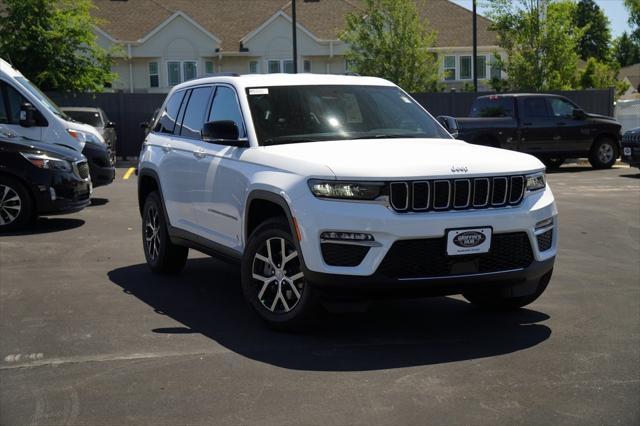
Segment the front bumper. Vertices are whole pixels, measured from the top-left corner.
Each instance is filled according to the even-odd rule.
[[[640,167],[640,143],[628,143],[622,142],[622,153],[621,157],[622,161],[627,163],[633,167]]]
[[[32,182],[32,193],[34,194],[38,215],[53,215],[73,213],[83,209],[90,204],[91,190],[91,184],[88,180],[79,178],[72,173],[57,173],[43,174],[43,178],[38,182]]]
[[[105,146],[101,146],[90,143],[86,143],[82,153],[84,154],[88,162],[90,170],[91,181],[94,188],[97,187],[109,184],[115,179],[115,165],[113,162],[113,157],[109,149]]]
[[[397,213],[382,205],[375,204],[319,200],[311,195],[303,200],[293,200],[292,206],[307,205],[305,209],[292,209],[292,214],[296,218],[301,235],[300,247],[304,260],[305,276],[311,281],[325,287],[366,287],[368,291],[378,288],[414,288],[451,294],[459,292],[457,287],[465,283],[507,283],[535,281],[551,269],[556,255],[558,236],[557,210],[551,190],[547,186],[545,190],[526,196],[520,205],[512,207],[458,211],[415,213]],[[531,262],[525,267],[498,271],[463,271],[459,274],[454,271],[443,276],[431,276],[389,277],[381,274],[381,265],[395,243],[402,240],[433,239],[444,238],[448,229],[491,227],[493,235],[517,233],[526,235],[531,249]],[[321,248],[320,234],[333,231],[371,234],[375,240],[360,263],[355,266],[335,266],[327,264]],[[545,232],[550,232],[551,238],[550,247],[540,250],[538,236]],[[537,222],[552,218],[552,224],[540,230],[535,230]],[[425,258],[423,262],[429,262],[430,258]]]

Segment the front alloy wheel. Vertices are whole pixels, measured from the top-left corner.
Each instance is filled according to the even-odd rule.
[[[257,297],[263,307],[274,313],[287,313],[296,307],[304,291],[304,278],[301,270],[297,251],[294,246],[283,238],[275,237],[266,240],[253,257],[252,277],[256,282],[258,289]]]
[[[155,261],[158,257],[160,247],[159,230],[159,221],[158,212],[156,206],[150,206],[146,212],[144,226],[144,236],[146,243],[147,253],[151,261]]]
[[[259,316],[271,327],[283,330],[297,330],[305,327],[317,312],[318,296],[314,288],[305,278],[303,270],[303,260],[293,238],[290,226],[285,218],[270,218],[260,225],[252,232],[247,243],[241,266],[242,289],[245,299]]]
[[[11,187],[0,183],[0,225],[5,226],[12,224],[19,216],[22,209],[22,201],[18,193]]]

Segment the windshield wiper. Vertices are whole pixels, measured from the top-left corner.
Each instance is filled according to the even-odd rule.
[[[269,138],[263,141],[263,145],[267,146],[272,145],[287,144],[292,143],[313,142],[317,142],[321,141],[320,139],[306,138],[302,137],[298,138],[285,136],[287,137],[279,137]]]
[[[405,138],[423,138],[428,137],[424,134],[407,133],[409,134],[377,134],[361,136],[354,137],[348,138],[353,140],[364,139],[382,139]]]

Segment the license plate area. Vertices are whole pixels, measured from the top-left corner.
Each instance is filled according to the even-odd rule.
[[[486,253],[490,250],[492,235],[492,227],[478,227],[476,228],[453,229],[447,231],[447,255],[452,256],[459,256]]]

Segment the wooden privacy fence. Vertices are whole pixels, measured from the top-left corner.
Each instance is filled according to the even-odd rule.
[[[48,94],[59,106],[76,106],[99,107],[103,109],[111,121],[116,123],[115,127],[118,139],[117,146],[117,156],[123,158],[137,157],[144,138],[144,130],[139,126],[141,122],[149,120],[155,110],[161,106],[166,94],[132,93],[85,93],[75,94],[54,92]],[[464,117],[468,115],[471,105],[477,96],[491,94],[491,92],[470,93],[466,92],[439,92],[437,93],[416,93],[411,95],[434,116],[445,115]],[[610,116],[614,116],[614,90],[612,89],[551,92],[566,96],[588,112]]]

